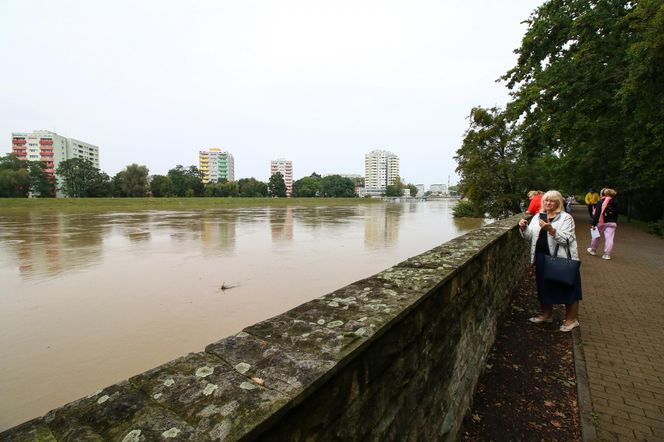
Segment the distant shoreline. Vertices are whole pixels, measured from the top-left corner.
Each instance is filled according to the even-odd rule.
[[[61,211],[65,212],[134,210],[176,210],[199,209],[216,209],[263,206],[277,207],[296,206],[329,206],[371,204],[382,203],[380,199],[358,198],[252,198],[210,197],[176,197],[172,198],[0,198],[0,214],[30,211]]]

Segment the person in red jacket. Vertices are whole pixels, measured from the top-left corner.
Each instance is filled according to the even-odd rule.
[[[538,214],[541,210],[541,203],[543,192],[538,190],[530,190],[527,195],[530,200],[530,202],[526,212],[532,215]]]

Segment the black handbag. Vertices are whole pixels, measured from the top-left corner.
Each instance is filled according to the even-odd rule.
[[[543,279],[571,286],[574,286],[578,281],[581,261],[571,259],[569,248],[569,240],[567,240],[566,253],[567,258],[561,258],[557,257],[560,244],[557,244],[553,256],[546,254],[537,254],[537,266],[541,268],[541,274]]]

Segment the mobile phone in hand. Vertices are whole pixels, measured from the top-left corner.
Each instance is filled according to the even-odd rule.
[[[549,221],[547,219],[547,214],[545,213],[539,213],[539,218],[545,222]]]

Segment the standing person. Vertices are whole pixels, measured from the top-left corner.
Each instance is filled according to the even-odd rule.
[[[542,198],[543,210],[539,215],[532,218],[530,224],[525,218],[519,221],[520,232],[523,238],[531,240],[531,263],[535,264],[537,292],[541,310],[540,314],[528,320],[536,324],[553,322],[553,304],[566,304],[565,319],[559,331],[568,332],[579,326],[578,316],[579,301],[582,297],[580,272],[577,276],[575,285],[571,286],[543,279],[543,270],[536,265],[536,254],[543,254],[553,255],[558,245],[557,256],[578,260],[578,252],[575,234],[575,225],[573,217],[564,211],[564,201],[560,192],[552,190],[545,193]]]
[[[527,193],[527,195],[530,201],[529,205],[526,212],[532,215],[535,215],[541,211],[541,201],[543,192],[538,190],[532,190]]]
[[[585,203],[587,206],[589,213],[589,217],[592,223],[593,215],[594,215],[593,211],[595,206],[600,199],[600,195],[596,192],[595,192],[593,188],[588,188],[588,192],[585,196]]]
[[[601,259],[610,260],[613,248],[615,232],[617,227],[618,211],[618,206],[614,198],[617,192],[609,187],[602,190],[602,199],[596,205],[592,222],[592,229],[598,228],[601,235],[592,239],[590,248],[586,249],[589,254],[595,256],[599,244],[600,236],[604,237],[604,253]]]

